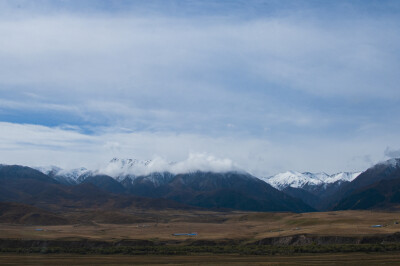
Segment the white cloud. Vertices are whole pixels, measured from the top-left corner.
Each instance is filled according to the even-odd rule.
[[[273,128],[282,125],[305,128],[328,127],[346,119],[355,120],[355,126],[362,122],[357,117],[317,110],[320,99],[332,99],[347,108],[354,103],[379,99],[398,101],[400,97],[399,82],[400,56],[397,50],[400,44],[398,23],[391,18],[383,19],[346,20],[336,23],[327,23],[311,18],[302,20],[294,15],[286,17],[266,17],[247,20],[222,17],[180,18],[130,15],[116,16],[93,15],[87,17],[69,13],[61,15],[40,15],[17,19],[7,18],[0,19],[0,36],[4,36],[0,45],[0,110],[48,112],[56,111],[88,123],[128,127],[135,130],[162,130],[199,133],[229,131],[233,129],[220,125],[234,124],[237,131],[255,132],[260,128]],[[312,95],[309,103],[297,99],[297,95]],[[378,119],[370,115],[369,120]]]
[[[221,159],[217,158],[211,155],[203,154],[190,154],[188,158],[184,161],[176,163],[171,165],[170,171],[174,173],[185,173],[195,171],[201,171],[222,172],[226,172],[230,171],[239,170],[238,168],[234,166],[233,162],[229,158]]]
[[[242,171],[242,170],[235,166],[233,162],[229,158],[221,159],[211,155],[203,153],[202,154],[190,153],[188,157],[182,161],[176,162],[169,162],[165,159],[157,156],[147,161],[137,160],[133,162],[126,159],[114,159],[104,167],[99,170],[100,173],[106,174],[115,177],[129,175],[139,176],[157,172],[169,172],[175,174],[187,173],[199,171],[208,172],[217,172]]]
[[[384,154],[386,157],[393,158],[400,158],[400,149],[395,149],[387,147],[386,148],[384,152]]]
[[[355,171],[364,170],[372,164],[383,160],[382,148],[385,144],[396,145],[398,136],[388,135],[381,138],[359,137],[355,139],[341,140],[318,138],[303,138],[280,143],[272,143],[260,138],[226,137],[211,137],[202,135],[141,132],[128,132],[117,129],[99,129],[96,135],[86,135],[75,129],[57,127],[53,128],[28,124],[24,125],[0,122],[0,163],[11,164],[20,164],[32,166],[55,165],[65,168],[75,168],[84,166],[90,169],[97,169],[104,168],[111,158],[133,158],[154,161],[146,167],[135,169],[139,172],[148,173],[149,169],[156,170],[168,169],[177,173],[192,170],[203,170],[226,171],[234,169],[242,169],[258,176],[266,176],[289,170],[335,173],[341,171]],[[367,163],[359,154],[367,154],[370,159]],[[109,168],[106,173],[115,174],[115,169]],[[178,163],[170,165],[170,161]]]

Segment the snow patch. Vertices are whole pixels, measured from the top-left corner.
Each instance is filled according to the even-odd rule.
[[[83,167],[74,169],[63,169],[56,166],[42,166],[40,167],[32,167],[37,170],[58,180],[60,179],[60,178],[65,180],[69,183],[81,183],[79,182],[83,180],[79,180],[81,176],[88,175],[89,175],[93,172]]]
[[[312,173],[308,172],[302,173],[294,171],[289,171],[269,177],[260,178],[275,188],[280,190],[284,189],[288,187],[297,188],[302,188],[306,186],[316,186],[334,183],[338,181],[343,181],[350,182],[356,178],[361,172],[352,173],[346,172],[341,172],[336,174],[330,175],[323,173]]]

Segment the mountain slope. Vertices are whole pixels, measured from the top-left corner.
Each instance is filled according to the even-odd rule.
[[[382,180],[387,180],[396,179],[400,177],[400,159],[392,159],[390,160],[376,164],[376,165],[368,169],[360,175],[350,183],[344,188],[345,193],[349,194],[351,192],[361,188],[375,183]]]
[[[281,211],[304,212],[315,210],[300,200],[287,195],[255,177],[243,172],[227,172],[223,173],[203,172],[199,171],[185,174],[174,174],[167,172],[160,173],[156,172],[143,176],[135,176],[130,174],[111,177],[106,175],[99,175],[92,172],[83,178],[77,177],[60,180],[59,173],[64,170],[54,169],[48,172],[52,177],[45,175],[34,169],[22,168],[16,172],[24,170],[30,172],[20,180],[13,178],[8,178],[6,184],[0,190],[0,200],[23,202],[28,203],[33,201],[35,206],[54,209],[59,205],[71,208],[90,208],[135,205],[133,196],[151,197],[154,204],[158,201],[170,202],[171,206],[176,206],[177,202],[198,207],[260,211]],[[136,166],[138,162],[128,161]],[[72,179],[75,183],[67,181]],[[115,193],[124,195],[117,196]],[[132,197],[128,201],[127,197]]]
[[[75,185],[80,183],[89,176],[91,176],[95,174],[91,171],[83,167],[74,169],[62,169],[56,166],[49,166],[47,167],[37,167],[33,168],[51,177],[59,182],[59,183],[67,185]]]
[[[360,173],[355,173],[343,172],[331,175],[324,173],[312,173],[308,172],[302,173],[294,171],[288,171],[277,175],[261,179],[278,189],[293,197],[298,198],[312,207],[318,210],[326,210],[327,205],[326,200],[336,193],[338,191],[347,183],[356,178]]]
[[[335,209],[347,207],[351,207],[347,204],[344,205],[341,201],[349,197],[356,197],[351,194],[356,194],[367,188],[372,185],[377,185],[380,181],[387,180],[392,180],[400,178],[400,159],[390,159],[390,160],[377,164],[368,169],[351,182],[342,187],[336,194],[333,198],[330,203],[330,208]]]
[[[24,224],[27,225],[58,225],[67,224],[70,222],[63,217],[55,214],[26,204],[14,203],[0,202],[0,223]]]
[[[398,201],[400,186],[400,159],[392,159],[376,165],[370,168],[359,176],[352,182],[346,185],[335,197],[335,204],[333,210],[354,209],[385,208],[389,208],[394,205],[399,203]]]
[[[15,166],[0,166],[0,201],[7,202],[16,202],[28,204],[47,210],[58,210],[80,208],[126,209],[124,208],[143,209],[163,209],[167,208],[186,209],[191,208],[180,203],[165,199],[154,199],[134,196],[132,195],[120,195],[112,193],[106,190],[118,190],[124,187],[110,177],[104,176],[98,176],[82,184],[72,186],[61,184],[54,179],[32,168],[13,165]],[[95,185],[90,182],[97,183]]]
[[[312,193],[302,188],[296,188],[288,187],[282,190],[285,194],[292,196],[291,197],[300,199],[305,203],[317,210],[320,210],[319,205],[320,197],[315,195]]]
[[[82,181],[81,184],[92,184],[101,189],[108,192],[120,194],[125,193],[126,189],[125,188],[122,184],[111,177],[106,175],[96,175],[92,176],[89,176]]]
[[[341,200],[334,208],[334,210],[343,210],[376,209],[399,209],[400,205],[400,178],[396,179],[390,180],[383,180],[375,184],[368,186],[365,188],[354,192],[347,197]]]
[[[130,183],[126,183],[131,194],[142,195],[145,193],[151,197],[172,199],[179,202],[196,206],[211,208],[225,208],[258,211],[292,211],[296,212],[313,211],[313,209],[299,200],[293,198],[275,189],[266,183],[246,173],[232,172],[222,173],[202,172],[198,171],[193,173],[173,175],[169,174],[159,175],[163,178],[163,182],[159,182],[155,186],[148,177],[139,177],[135,179]]]
[[[48,176],[34,169],[27,167],[15,165],[4,165],[0,167],[0,201],[19,201],[23,198],[27,198],[40,193],[45,190],[57,189],[59,182]]]
[[[0,180],[5,180],[10,179],[8,180],[29,179],[35,179],[35,180],[54,184],[58,182],[48,176],[44,174],[39,171],[29,167],[17,165],[1,165],[0,168]]]

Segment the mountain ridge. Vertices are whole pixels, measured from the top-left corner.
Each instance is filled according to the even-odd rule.
[[[7,202],[7,193],[15,192],[14,200],[23,199],[22,203],[30,200],[43,202],[44,198],[50,205],[52,199],[70,206],[96,206],[109,205],[108,201],[102,199],[118,200],[116,196],[112,196],[108,194],[141,197],[168,200],[187,205],[212,209],[234,209],[250,211],[281,211],[306,212],[315,210],[300,200],[285,194],[259,179],[247,173],[233,171],[220,173],[199,171],[183,174],[174,174],[166,172],[134,177],[128,175],[119,180],[110,176],[97,174],[93,172],[83,178],[75,176],[75,184],[60,181],[60,170],[55,174],[48,176],[34,169],[22,166],[16,169],[30,169],[30,172],[50,182],[39,183],[29,174],[22,183],[15,183],[13,178],[9,178],[3,183],[4,190],[3,197]],[[26,195],[18,196],[20,187]],[[77,203],[77,197],[84,201]],[[7,181],[12,186],[7,188]],[[23,184],[30,184],[26,189]],[[66,180],[70,180],[70,176],[66,176]],[[50,181],[55,184],[52,188]],[[1,170],[10,168],[5,166]],[[98,196],[99,202],[95,202]],[[96,187],[95,191],[91,186]],[[88,193],[83,192],[87,189]]]
[[[383,199],[389,198],[385,202],[392,202],[391,195],[395,193],[380,184],[377,190],[357,194],[375,185],[382,180],[400,178],[400,159],[393,159],[379,163],[363,172],[341,172],[331,175],[321,172],[317,173],[289,171],[266,178],[258,178],[243,171],[189,171],[185,173],[173,173],[166,171],[152,172],[147,170],[161,168],[152,168],[152,161],[144,161],[132,159],[123,159],[113,158],[108,165],[108,170],[112,170],[113,176],[103,174],[103,169],[91,170],[84,168],[73,169],[69,171],[54,166],[37,168],[48,174],[42,176],[50,177],[57,183],[75,186],[82,184],[91,184],[102,190],[112,193],[154,198],[163,198],[194,206],[210,208],[253,210],[254,211],[320,211],[345,208],[362,208],[368,205],[356,205],[352,200],[370,195],[377,191],[381,194],[376,198]],[[147,169],[145,171],[134,173],[137,167]],[[397,186],[396,181],[392,184]]]
[[[400,187],[400,158],[395,158],[382,162],[381,162],[369,168],[350,183],[345,185],[337,194],[331,204],[332,210],[354,209],[358,209],[389,208],[393,207],[394,204],[400,204],[400,194],[396,192]],[[374,197],[376,200],[372,201],[370,200]]]
[[[272,186],[280,190],[282,190],[288,187],[297,188],[303,188],[306,186],[317,186],[334,183],[338,181],[343,182],[350,182],[356,178],[362,172],[339,172],[335,174],[329,175],[324,172],[317,173],[305,172],[301,173],[296,171],[287,171],[272,176],[261,179],[268,183]]]
[[[134,179],[144,176],[148,178],[155,177],[166,173],[173,174],[185,174],[199,171],[202,172],[213,172],[217,173],[236,172],[246,173],[247,172],[239,168],[227,169],[220,171],[205,171],[193,169],[193,170],[180,171],[176,173],[170,171],[166,171],[163,167],[153,167],[154,161],[150,160],[128,159],[122,159],[114,157],[106,166],[91,170],[84,167],[69,169],[63,169],[56,166],[40,167],[32,167],[64,183],[71,184],[81,183],[86,177],[93,175],[108,175],[120,182],[127,178]],[[306,172],[301,173],[296,171],[287,171],[268,177],[257,177],[275,188],[279,190],[283,190],[288,187],[296,188],[300,188],[330,184],[337,182],[349,182],[355,179],[361,172],[340,172],[330,175],[323,172],[316,173]],[[162,161],[170,166],[177,164],[176,162],[168,162]],[[158,178],[153,178],[153,182],[159,182]]]

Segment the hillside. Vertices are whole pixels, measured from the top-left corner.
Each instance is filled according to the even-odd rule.
[[[387,180],[383,180],[359,190],[355,191],[348,196],[341,200],[334,208],[334,210],[338,210],[379,209],[383,209],[400,210],[400,178],[397,179]]]
[[[0,202],[0,223],[14,224],[33,225],[54,225],[69,224],[68,219],[54,213],[25,204],[15,203]]]
[[[396,187],[397,183],[396,179],[400,179],[400,159],[391,159],[375,165],[368,169],[351,182],[342,187],[337,193],[330,198],[328,203],[331,209],[340,209],[363,208],[370,208],[374,206],[377,207],[382,203],[381,201],[386,201],[388,197],[391,198],[393,188],[391,188],[392,184]],[[389,207],[389,205],[380,205],[382,207]],[[382,181],[390,181],[393,180],[393,182],[383,182],[379,184]],[[369,195],[371,198],[367,199]],[[359,201],[359,203],[355,202]]]

